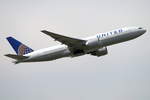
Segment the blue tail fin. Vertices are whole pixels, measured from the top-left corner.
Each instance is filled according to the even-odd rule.
[[[22,55],[27,54],[31,52],[33,52],[33,50],[20,42],[12,37],[8,37],[6,38],[12,47],[15,51],[17,55]]]

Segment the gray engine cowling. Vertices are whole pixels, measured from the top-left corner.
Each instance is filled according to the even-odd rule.
[[[108,54],[107,47],[102,47],[104,48],[101,48],[95,51],[91,52],[91,55],[97,56],[100,57],[98,56],[103,56],[107,54]]]

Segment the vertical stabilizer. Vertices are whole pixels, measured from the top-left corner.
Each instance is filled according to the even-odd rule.
[[[17,40],[12,37],[8,37],[6,38],[16,53],[18,55],[23,55],[27,54],[31,52],[33,52],[33,50],[20,42],[20,41]]]

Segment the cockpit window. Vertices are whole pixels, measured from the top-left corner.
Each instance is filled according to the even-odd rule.
[[[137,28],[140,29],[142,29],[142,27]]]

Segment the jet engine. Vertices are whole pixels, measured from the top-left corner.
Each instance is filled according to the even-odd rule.
[[[103,56],[107,54],[108,54],[107,47],[102,47],[104,48],[101,48],[95,51],[91,52],[91,55],[97,56],[100,57],[98,56]]]

